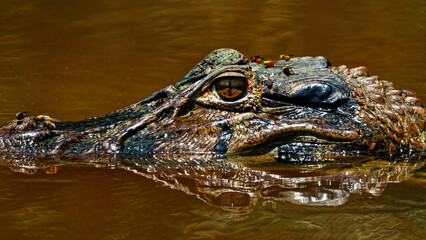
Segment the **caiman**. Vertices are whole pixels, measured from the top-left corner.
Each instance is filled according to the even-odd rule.
[[[349,68],[345,66],[333,67],[325,57],[290,57],[284,54],[279,61],[263,61],[259,56],[249,59],[240,52],[230,49],[219,49],[210,53],[180,81],[157,92],[141,101],[106,115],[78,121],[60,122],[46,115],[30,116],[20,113],[17,118],[0,127],[0,152],[24,156],[71,158],[95,157],[144,158],[155,156],[168,156],[201,154],[214,155],[244,154],[257,155],[273,152],[282,158],[298,156],[339,156],[361,154],[390,153],[417,150],[423,152],[426,148],[426,133],[425,129],[426,111],[420,99],[411,91],[396,90],[391,82],[370,75],[366,67]]]

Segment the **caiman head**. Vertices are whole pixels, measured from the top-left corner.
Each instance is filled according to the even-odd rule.
[[[263,154],[273,151],[283,158],[294,157],[322,157],[382,152],[392,152],[410,149],[426,150],[426,134],[424,130],[426,111],[420,100],[411,91],[395,90],[390,82],[369,75],[368,70],[364,67],[349,69],[345,66],[335,67],[324,57],[298,57],[271,62],[249,61],[246,56],[232,49],[219,49],[212,52],[191,70],[184,79],[164,89],[137,103],[107,115],[76,122],[57,122],[52,126],[32,116],[10,122],[0,129],[1,136],[0,147],[3,151],[39,153],[49,155],[78,156],[88,154],[113,154],[121,157],[140,158],[158,155],[168,156],[179,154]]]

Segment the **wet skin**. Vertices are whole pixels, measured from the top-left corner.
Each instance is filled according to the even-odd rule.
[[[47,116],[22,116],[3,125],[0,129],[0,151],[19,155],[66,157],[76,158],[109,156],[131,158],[142,158],[156,156],[207,154],[211,155],[240,154],[258,154],[272,153],[283,158],[298,156],[311,158],[384,152],[389,153],[403,151],[408,149],[424,151],[426,147],[426,134],[424,130],[426,111],[420,100],[410,91],[395,90],[391,83],[370,75],[365,67],[349,69],[345,66],[333,67],[325,57],[297,57],[274,62],[273,66],[249,61],[246,56],[232,49],[218,49],[211,53],[191,70],[184,79],[155,93],[144,100],[106,115],[75,122],[59,122]]]

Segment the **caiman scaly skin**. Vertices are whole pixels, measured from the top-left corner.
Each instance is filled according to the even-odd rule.
[[[85,157],[108,156],[128,158],[200,154],[263,154],[273,151],[282,157],[303,156],[333,156],[411,150],[425,151],[426,147],[426,134],[424,128],[426,117],[426,109],[413,92],[393,89],[392,83],[370,75],[365,67],[349,69],[345,66],[333,67],[325,57],[299,57],[276,61],[273,66],[249,61],[246,56],[232,49],[218,49],[211,53],[191,70],[184,79],[162,90],[139,102],[106,115],[75,122],[56,122],[46,117],[39,118],[28,116],[8,122],[0,128],[0,152],[23,155],[80,158]],[[291,67],[294,74],[282,70],[286,66]]]

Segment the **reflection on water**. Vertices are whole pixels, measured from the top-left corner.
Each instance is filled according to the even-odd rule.
[[[230,211],[243,213],[249,211],[253,206],[267,202],[282,202],[300,205],[317,206],[339,206],[345,204],[351,195],[367,193],[373,196],[381,196],[385,190],[388,183],[398,183],[412,177],[415,171],[423,168],[425,164],[424,156],[420,154],[412,154],[405,156],[394,156],[387,159],[380,157],[343,158],[337,161],[319,162],[314,162],[302,164],[278,164],[275,159],[262,158],[263,164],[243,164],[251,160],[256,161],[256,157],[234,157],[230,159],[208,159],[200,157],[191,157],[191,159],[161,159],[139,160],[116,160],[100,160],[89,164],[104,167],[122,168],[152,180],[163,186],[182,191],[190,195],[194,195],[208,204]],[[55,174],[66,163],[59,164],[53,160],[41,160],[13,159],[4,157],[2,163],[13,171],[21,173],[32,174],[43,171],[47,174]]]
[[[294,204],[317,206],[338,206],[344,204],[351,194],[369,193],[374,196],[381,196],[388,183],[398,183],[411,176],[413,171],[424,166],[424,160],[406,161],[401,162],[367,158],[356,162],[312,164],[297,166],[282,166],[278,168],[267,169],[245,167],[237,164],[233,165],[227,164],[215,164],[182,167],[153,167],[132,169],[135,172],[171,188],[180,190],[197,197],[212,205],[231,210],[246,210],[250,207],[264,201],[277,202],[286,202]]]
[[[101,159],[96,161],[82,162],[41,159],[13,159],[9,157],[2,157],[0,171],[0,236],[4,239],[15,239],[21,235],[25,239],[55,239],[60,235],[64,239],[92,239],[94,235],[108,239],[238,239],[257,238],[259,234],[268,239],[280,239],[284,232],[289,239],[305,238],[328,239],[340,236],[344,239],[372,238],[421,239],[426,233],[423,227],[425,223],[425,157],[412,155],[392,158],[372,157],[342,158],[335,161],[298,164],[279,163],[274,158],[236,157],[225,159],[208,159],[200,157],[184,159],[114,160]]]

